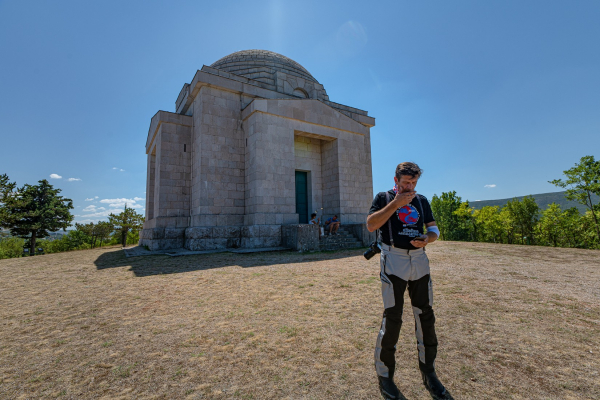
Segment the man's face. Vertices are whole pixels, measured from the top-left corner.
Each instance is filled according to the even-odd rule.
[[[399,180],[397,177],[394,177],[394,180],[397,186],[398,186],[398,190],[400,193],[405,192],[414,191],[415,188],[417,184],[417,182],[419,178],[417,177],[413,177],[409,175],[401,175]]]

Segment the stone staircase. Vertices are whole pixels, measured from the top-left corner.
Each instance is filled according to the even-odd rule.
[[[366,247],[352,234],[343,228],[343,224],[339,229],[336,235],[327,235],[321,236],[319,247],[319,251],[329,251],[334,250],[355,248]]]

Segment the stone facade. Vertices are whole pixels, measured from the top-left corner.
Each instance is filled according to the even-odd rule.
[[[364,224],[372,197],[370,129],[376,122],[364,111],[331,102],[322,85],[298,63],[279,54],[260,50],[236,52],[199,70],[190,84],[185,84],[176,102],[176,113],[159,111],[151,120],[146,149],[148,157],[146,219],[139,243],[154,250],[185,247],[191,250],[205,250],[225,248],[255,248],[279,246],[286,242],[286,232],[298,232],[297,228],[281,230],[283,225],[299,225],[296,201],[296,171],[307,172],[308,210],[322,210],[325,216],[338,215],[343,224]]]

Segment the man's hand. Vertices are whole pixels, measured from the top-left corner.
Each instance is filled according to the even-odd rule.
[[[416,195],[416,191],[408,191],[406,192],[401,192],[403,193],[398,192],[395,197],[391,202],[391,204],[393,204],[396,209],[400,208],[410,203]]]
[[[420,236],[414,239],[410,242],[414,247],[421,248],[425,247],[429,242],[429,238],[428,235],[427,235],[423,234],[425,235],[420,235]]]

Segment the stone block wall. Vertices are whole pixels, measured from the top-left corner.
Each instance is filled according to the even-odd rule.
[[[154,218],[155,204],[154,205],[155,189],[155,184],[156,162],[156,149],[154,148],[153,152],[148,154],[147,161],[147,169],[146,202],[146,220],[150,220]]]
[[[240,125],[240,95],[210,87],[202,87],[193,104],[194,110],[194,159],[192,171],[192,226],[229,225],[242,225],[245,208],[244,194],[245,190],[244,174],[245,166],[244,154],[245,150],[245,138]]]
[[[284,225],[281,227],[282,233],[282,246],[299,251],[314,251],[319,250],[319,226],[310,224],[293,224],[289,225]]]
[[[339,180],[340,176],[339,171],[338,144],[338,139],[322,143],[322,171],[323,203],[323,214],[329,217],[336,215],[340,216],[341,211],[340,196],[340,184]]]
[[[190,142],[191,136],[191,127],[166,123],[162,123],[159,129],[157,145],[157,158],[155,168],[155,174],[154,217],[189,217],[190,207],[190,188],[191,176],[190,172],[191,160]]]
[[[338,158],[339,208],[340,212],[344,217],[344,222],[363,223],[372,201],[372,178],[370,154],[370,150],[365,143],[370,143],[367,137],[359,135],[341,135],[337,142],[338,146]]]
[[[376,240],[377,236],[377,232],[369,232],[366,226],[366,220],[365,223],[349,224],[344,224],[344,229],[351,233],[359,240],[360,240],[363,246],[369,246],[372,242]]]
[[[146,246],[153,251],[159,250],[178,249],[183,248],[185,243],[185,228],[154,228],[150,229],[143,229],[140,233],[140,238],[139,245]]]
[[[297,223],[299,219],[295,211],[294,135],[283,119],[264,113],[255,113],[244,122],[243,127],[247,138],[245,180],[246,190],[245,194],[246,208],[245,225]]]

